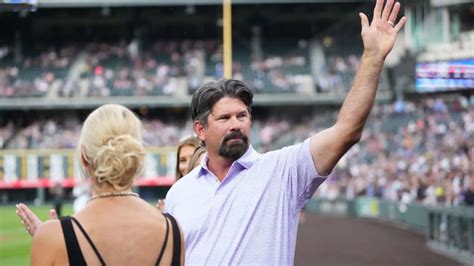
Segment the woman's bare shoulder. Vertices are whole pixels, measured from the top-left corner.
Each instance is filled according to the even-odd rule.
[[[64,245],[64,239],[62,233],[61,225],[59,220],[55,219],[56,220],[49,220],[43,223],[36,231],[33,237],[32,247],[31,254],[31,261],[32,265],[51,265],[58,261],[65,262],[63,257],[65,257],[61,249]]]

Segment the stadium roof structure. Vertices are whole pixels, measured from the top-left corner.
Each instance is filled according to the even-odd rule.
[[[128,6],[166,6],[189,5],[218,5],[222,4],[222,0],[136,0],[138,1],[130,0],[103,0],[99,1],[93,0],[37,0],[37,7],[44,8],[78,7],[102,7],[107,6],[111,7]],[[231,0],[232,4],[267,4],[290,3],[328,3],[361,2],[374,2],[371,0]]]

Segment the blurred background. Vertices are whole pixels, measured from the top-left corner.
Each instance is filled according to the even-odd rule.
[[[176,146],[181,138],[193,134],[189,111],[191,94],[205,81],[223,77],[225,71],[223,36],[224,19],[222,2],[215,0],[114,0],[106,1],[50,0],[0,0],[0,265],[27,265],[30,240],[14,213],[14,203],[27,202],[46,220],[47,211],[58,200],[65,202],[63,214],[72,214],[73,190],[82,184],[74,148],[84,119],[91,110],[105,103],[119,103],[132,108],[143,121],[147,146],[146,168],[134,187],[141,196],[152,203],[161,198],[175,181]],[[400,225],[425,235],[426,243],[431,249],[468,264],[474,260],[474,0],[419,0],[400,1],[408,21],[385,65],[377,94],[377,101],[360,142],[347,153],[331,174],[330,179],[320,187],[307,207],[307,212],[331,214],[341,217],[367,217]],[[374,1],[346,1],[233,0],[231,26],[232,76],[247,82],[255,91],[251,140],[255,149],[264,152],[300,142],[335,122],[337,112],[349,90],[363,50],[358,12],[372,14]]]

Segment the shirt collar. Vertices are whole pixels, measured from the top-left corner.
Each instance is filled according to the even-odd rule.
[[[240,165],[246,169],[250,168],[260,157],[262,155],[259,153],[250,145],[245,154],[238,159],[237,159],[236,163],[240,164]]]

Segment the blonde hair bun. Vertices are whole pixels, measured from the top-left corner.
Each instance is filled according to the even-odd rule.
[[[100,147],[92,164],[98,167],[93,172],[98,182],[99,183],[109,182],[116,190],[123,190],[129,187],[138,172],[139,173],[143,167],[144,153],[142,144],[129,135],[121,135],[107,141],[106,145]]]
[[[124,190],[132,186],[134,178],[140,174],[143,168],[145,156],[142,138],[142,126],[140,121],[130,110],[123,106],[115,104],[108,104],[100,107],[93,111],[87,118],[82,128],[78,147],[78,151],[91,166],[91,178],[94,178],[98,184],[108,183],[113,186],[115,190]],[[83,166],[83,173],[88,173]]]

